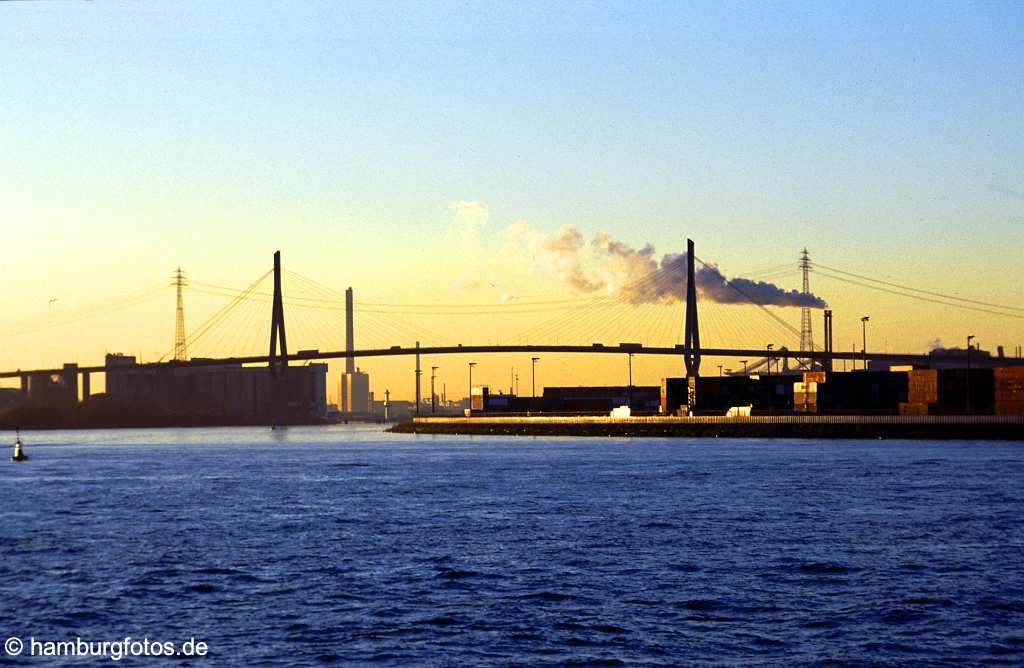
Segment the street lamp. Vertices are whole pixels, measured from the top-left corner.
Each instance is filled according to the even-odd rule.
[[[535,399],[535,368],[536,362],[541,358],[537,357],[531,357],[531,404],[533,403],[532,399]]]
[[[772,360],[771,353],[773,348],[773,344],[766,344],[767,354],[767,374],[765,375],[771,376],[771,364]]]
[[[967,377],[966,384],[966,410],[967,414],[971,414],[971,348],[972,350],[971,342],[975,335],[967,335],[967,348],[966,352],[967,356],[967,369],[966,373]]]
[[[745,377],[747,374],[747,362],[749,361],[744,359],[739,361],[744,365],[743,369],[743,373]]]
[[[475,367],[477,363],[475,362],[468,362],[469,374],[469,404],[470,414],[472,411],[472,377],[473,367]]]
[[[867,371],[866,344],[866,325],[869,320],[869,316],[864,316],[861,318],[862,326],[862,351],[864,370]]]
[[[717,365],[719,372],[719,377],[722,377],[723,373],[723,365],[719,364],[720,365]]]
[[[436,366],[431,366],[431,410],[432,414],[436,413],[436,409],[435,380],[435,372],[440,367]]]

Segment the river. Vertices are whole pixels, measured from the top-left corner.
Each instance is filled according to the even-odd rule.
[[[43,431],[22,434],[29,463],[0,462],[0,635],[23,642],[22,666],[61,661],[28,655],[58,641],[202,642],[216,665],[533,666],[640,665],[933,665],[1024,663],[1024,442],[552,438],[421,436],[384,433],[379,425],[329,427]]]

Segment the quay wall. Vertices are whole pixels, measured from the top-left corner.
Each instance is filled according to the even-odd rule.
[[[948,415],[809,416],[780,415],[733,418],[719,416],[614,418],[605,416],[421,417],[396,425],[389,430],[398,433],[528,436],[690,437],[815,438],[864,439],[890,438],[921,439],[1024,440],[1024,416]]]

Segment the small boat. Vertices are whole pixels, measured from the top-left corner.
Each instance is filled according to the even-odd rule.
[[[16,440],[14,446],[14,451],[11,457],[11,460],[17,462],[28,461],[28,456],[24,453],[19,431],[16,436]]]

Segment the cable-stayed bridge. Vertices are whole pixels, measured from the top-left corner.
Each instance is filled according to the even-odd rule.
[[[728,280],[694,254],[692,244],[678,267],[661,268],[635,278],[615,292],[571,298],[527,300],[511,298],[500,303],[362,302],[294,271],[284,269],[275,254],[275,266],[241,289],[186,279],[179,269],[172,283],[178,297],[175,344],[158,361],[146,363],[145,367],[171,369],[229,364],[266,365],[274,369],[289,363],[322,360],[415,356],[418,378],[420,356],[501,353],[544,353],[669,356],[682,359],[687,376],[699,376],[701,357],[735,358],[734,373],[782,370],[786,365],[795,368],[830,368],[836,360],[913,362],[928,363],[933,357],[917,353],[870,352],[866,346],[837,352],[831,345],[830,311],[824,310],[822,343],[816,343],[811,330],[810,306],[801,306],[801,328],[796,328],[755,296],[758,281],[774,280],[802,270],[804,279],[803,295],[808,296],[807,272],[844,283],[869,288],[915,300],[1023,320],[1024,309],[906,286],[839,269],[812,265],[805,254],[798,265],[772,267],[743,282]],[[215,313],[188,332],[184,325],[183,292],[227,300]],[[108,309],[128,308],[166,292],[162,285],[110,301]],[[69,373],[68,367],[0,370],[0,378],[27,378],[31,375]],[[89,374],[106,372],[105,364],[73,366],[87,389]],[[696,290],[698,265],[705,280],[722,282]],[[353,330],[359,345],[343,346],[343,333]],[[1007,357],[1005,364],[1024,364],[1020,358]],[[697,300],[701,293],[718,295],[713,299]],[[478,340],[490,328],[487,342]]]

